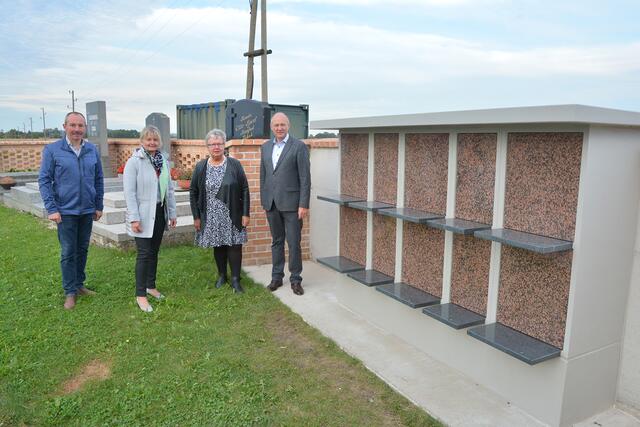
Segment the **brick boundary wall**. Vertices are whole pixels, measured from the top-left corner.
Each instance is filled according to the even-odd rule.
[[[251,202],[251,223],[248,229],[248,243],[243,246],[243,265],[259,265],[271,263],[271,236],[265,213],[260,203],[260,148],[265,139],[245,139],[243,140],[233,140],[226,142],[230,157],[238,159],[242,164],[249,182]],[[303,223],[302,238],[301,244],[303,260],[307,260],[311,258],[309,237],[310,233],[310,220],[308,216]],[[304,141],[310,149],[327,148],[338,148],[338,141],[334,138],[329,139],[312,139]],[[314,214],[310,210],[309,215]]]
[[[42,151],[45,145],[56,140],[53,139],[41,140],[15,139],[10,140],[0,140],[0,172],[9,172],[13,170],[23,171],[27,170],[38,171],[40,164]]]
[[[227,145],[230,156],[239,160],[244,168],[249,182],[251,202],[251,223],[248,229],[248,241],[243,250],[243,265],[250,265],[271,264],[271,237],[265,213],[260,204],[259,186],[260,154],[260,148],[265,139],[228,140]],[[55,140],[6,140],[0,142],[0,172],[8,172],[11,168],[21,170],[29,169],[38,171],[41,159],[41,153],[45,145]],[[176,168],[192,169],[199,160],[207,156],[207,150],[202,140],[171,140],[171,156]],[[139,145],[139,139],[119,139],[109,139],[109,146],[110,166],[114,175],[119,166],[124,164],[131,154]],[[310,150],[326,148],[338,148],[338,140],[335,138],[304,140]],[[302,247],[303,259],[308,260],[310,256],[309,228],[310,217],[304,221],[302,233]]]

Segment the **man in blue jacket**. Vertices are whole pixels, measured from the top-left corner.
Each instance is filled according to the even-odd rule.
[[[66,115],[64,125],[65,137],[44,147],[38,180],[41,196],[49,219],[57,224],[58,237],[61,247],[61,259],[62,283],[65,296],[64,309],[72,309],[75,305],[77,295],[90,295],[96,293],[84,286],[87,255],[92,228],[92,222],[101,219],[103,208],[104,182],[99,152],[95,145],[83,139],[86,131],[86,122],[82,113],[72,112]]]

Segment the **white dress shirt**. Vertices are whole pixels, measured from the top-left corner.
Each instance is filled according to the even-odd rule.
[[[279,142],[275,139],[275,136],[273,141],[274,145],[272,153],[272,159],[273,169],[275,170],[276,167],[280,157],[284,149],[285,145],[289,138],[289,134],[287,134],[283,140]]]

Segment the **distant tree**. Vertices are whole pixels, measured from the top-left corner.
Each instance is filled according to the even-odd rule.
[[[310,135],[309,138],[313,139],[326,138],[335,138],[338,136],[334,133],[328,132],[321,132],[314,135]]]
[[[110,138],[139,138],[140,134],[138,130],[132,129],[126,130],[128,129],[108,129],[107,132],[107,136]]]

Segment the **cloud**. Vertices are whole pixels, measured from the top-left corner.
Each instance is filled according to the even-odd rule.
[[[470,108],[479,106],[468,100],[479,99],[493,106],[522,100],[554,100],[569,94],[561,85],[567,78],[582,81],[590,88],[604,80],[611,82],[609,88],[613,92],[615,83],[623,77],[637,81],[640,68],[640,41],[591,45],[560,45],[545,47],[506,47],[462,37],[453,37],[422,31],[401,31],[357,23],[340,23],[325,17],[310,18],[276,10],[269,14],[269,47],[275,52],[268,57],[270,102],[311,105],[312,119],[344,115],[360,115],[448,108],[458,102]],[[245,89],[246,59],[241,55],[247,48],[249,14],[247,10],[224,7],[190,8],[151,9],[132,15],[106,19],[109,25],[97,23],[91,32],[51,36],[50,42],[45,39],[64,25],[43,30],[41,37],[48,53],[14,68],[0,66],[0,106],[32,114],[42,107],[62,116],[68,103],[67,89],[75,89],[80,104],[99,99],[107,101],[109,127],[140,127],[148,113],[159,111],[167,113],[175,130],[175,105],[243,98]],[[544,99],[539,91],[532,93],[529,88],[538,84],[557,94]],[[256,59],[254,95],[260,95],[260,62]],[[495,98],[487,97],[485,84],[490,81],[494,84]],[[374,4],[383,3],[376,0],[354,0]],[[342,4],[354,4],[354,1],[330,0]],[[403,4],[424,2],[403,0]]]
[[[289,3],[310,4],[336,5],[343,6],[389,6],[389,0],[271,0],[270,4],[285,4]],[[466,4],[477,3],[479,0],[395,0],[393,3],[394,7],[400,7],[417,6],[421,7],[438,6],[456,6]]]

